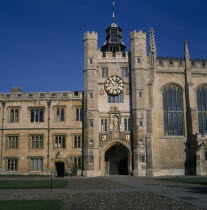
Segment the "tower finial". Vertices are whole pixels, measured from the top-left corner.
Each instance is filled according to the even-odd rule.
[[[189,58],[188,59],[190,58],[189,47],[188,49],[188,44],[187,40],[185,40],[184,45],[184,52],[185,58]]]
[[[153,67],[155,66],[156,58],[157,54],[156,47],[155,39],[154,30],[153,28],[150,28],[150,41],[149,46],[150,62],[150,66]]]
[[[112,23],[115,23],[115,11],[114,13],[115,9],[115,2],[113,0],[112,7]]]

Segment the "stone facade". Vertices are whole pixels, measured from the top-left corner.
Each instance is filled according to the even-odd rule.
[[[150,32],[150,42],[148,51],[146,32],[134,31],[130,34],[130,52],[125,51],[126,47],[122,41],[122,30],[113,22],[106,31],[106,42],[99,50],[98,45],[98,34],[94,32],[88,32],[84,34],[84,92],[22,93],[20,87],[13,88],[11,93],[0,95],[1,108],[0,112],[1,142],[0,170],[2,174],[47,174],[51,172],[57,175],[64,175],[61,173],[81,174],[85,176],[100,176],[110,174],[130,174],[136,176],[151,176],[192,174],[207,175],[207,116],[207,60],[195,59],[190,58],[187,42],[185,42],[184,58],[157,57],[154,32],[152,28]]]
[[[51,172],[57,175],[57,171],[55,165],[56,162],[64,162],[64,171],[70,173],[74,165],[74,158],[78,158],[82,159],[82,153],[81,142],[80,145],[74,145],[74,137],[79,135],[82,142],[82,120],[76,118],[76,109],[81,110],[82,106],[82,92],[65,92],[43,93],[15,93],[13,92],[8,94],[0,94],[1,106],[0,120],[1,132],[1,174],[47,174]],[[34,119],[31,119],[33,110],[35,110]],[[61,119],[59,112],[63,109]],[[42,110],[41,117],[39,110]],[[17,138],[17,142],[13,140]]]

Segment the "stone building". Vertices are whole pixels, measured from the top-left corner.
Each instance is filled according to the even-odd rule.
[[[94,32],[88,32],[84,34],[84,92],[22,93],[19,87],[14,88],[10,94],[0,94],[1,110],[0,109],[1,143],[0,169],[2,174],[46,174],[52,172],[61,177],[64,173],[72,173],[90,176],[114,175],[118,174],[140,176],[181,175],[188,174],[207,175],[207,64],[207,60],[190,58],[187,41],[184,45],[184,58],[157,57],[154,30],[150,30],[148,47],[146,33],[139,31],[133,31],[130,35],[130,50],[126,52],[126,47],[122,41],[122,29],[114,22],[114,14],[112,23],[106,30],[106,41],[101,48],[98,48],[98,34]]]

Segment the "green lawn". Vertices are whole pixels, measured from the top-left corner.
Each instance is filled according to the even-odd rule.
[[[0,209],[5,210],[61,210],[62,206],[62,201],[56,200],[0,200]]]
[[[195,177],[189,178],[191,177],[187,178],[183,178],[177,177],[179,178],[161,178],[157,180],[161,180],[165,181],[180,182],[185,183],[198,184],[207,185],[207,177]]]
[[[39,189],[50,188],[51,186],[51,181],[49,180],[13,180],[9,181],[8,180],[4,181],[0,181],[0,189]],[[66,180],[53,180],[53,188],[67,188],[68,181]]]

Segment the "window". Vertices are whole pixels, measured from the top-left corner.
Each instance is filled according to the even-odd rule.
[[[166,135],[177,136],[184,135],[183,120],[183,110],[182,93],[181,89],[175,85],[166,85],[162,92],[163,96],[163,100],[164,120],[164,134]]]
[[[82,165],[81,162],[81,157],[74,157],[73,160],[74,167],[77,169],[81,169],[82,168],[81,165]]]
[[[93,59],[91,57],[89,61],[90,61],[90,64],[93,64]]]
[[[145,162],[145,156],[144,155],[140,155],[139,160],[139,162]]]
[[[31,110],[31,122],[44,122],[44,109],[36,108],[32,109]]]
[[[169,62],[170,65],[173,65],[173,61],[171,59]]]
[[[33,94],[28,94],[28,97],[31,98],[33,97]]]
[[[56,97],[56,93],[51,93],[51,97]]]
[[[107,131],[108,129],[108,123],[107,119],[101,119],[101,131]]]
[[[139,58],[137,58],[137,63],[141,63],[141,59]]]
[[[107,78],[108,76],[108,68],[104,67],[102,69],[102,78]]]
[[[94,157],[95,156],[91,155],[89,157],[89,163],[94,163]]]
[[[122,67],[121,70],[121,77],[128,77],[128,68],[126,67]]]
[[[207,162],[207,149],[204,154],[204,157]]]
[[[93,128],[93,121],[91,120],[89,120],[89,128]]]
[[[123,103],[124,101],[124,96],[122,92],[121,94],[117,95],[113,96],[115,95],[112,95],[108,94],[108,103]]]
[[[130,122],[130,118],[124,118],[124,131],[130,131],[131,129]]]
[[[206,132],[207,134],[207,86],[200,86],[197,91],[197,98],[198,114],[199,129],[199,133],[205,134]]]
[[[43,136],[41,135],[33,135],[29,138],[31,138],[30,147],[30,148],[35,149],[42,149],[43,147]]]
[[[81,136],[79,135],[75,136],[74,137],[74,148],[81,148]]]
[[[7,161],[7,170],[12,171],[17,171],[18,169],[18,162],[17,158],[8,158]]]
[[[139,121],[139,126],[142,127],[143,126],[143,122],[141,121]]]
[[[8,147],[7,145],[8,149],[18,149],[18,136],[9,136],[7,137],[8,143]]]
[[[142,98],[142,91],[140,91],[139,94],[139,98]]]
[[[40,97],[45,97],[45,93],[40,93]]]
[[[79,96],[79,92],[77,91],[75,91],[74,94],[74,96]]]
[[[55,148],[57,149],[66,148],[66,142],[65,138],[66,140],[65,135],[58,135],[56,136],[55,137]]]
[[[57,108],[56,111],[56,121],[61,122],[65,120],[65,112],[64,108]]]
[[[93,98],[93,93],[91,91],[89,95],[90,95],[90,98]]]
[[[11,109],[10,112],[10,122],[16,122],[14,123],[18,122],[19,116],[19,109]]]
[[[67,97],[68,95],[68,93],[67,92],[63,92],[62,95],[63,97]]]
[[[202,62],[202,66],[206,66],[206,63],[204,62]]]
[[[30,171],[42,171],[43,169],[43,159],[41,158],[30,158]]]
[[[81,108],[76,108],[76,121],[82,121],[83,119],[83,109]]]

